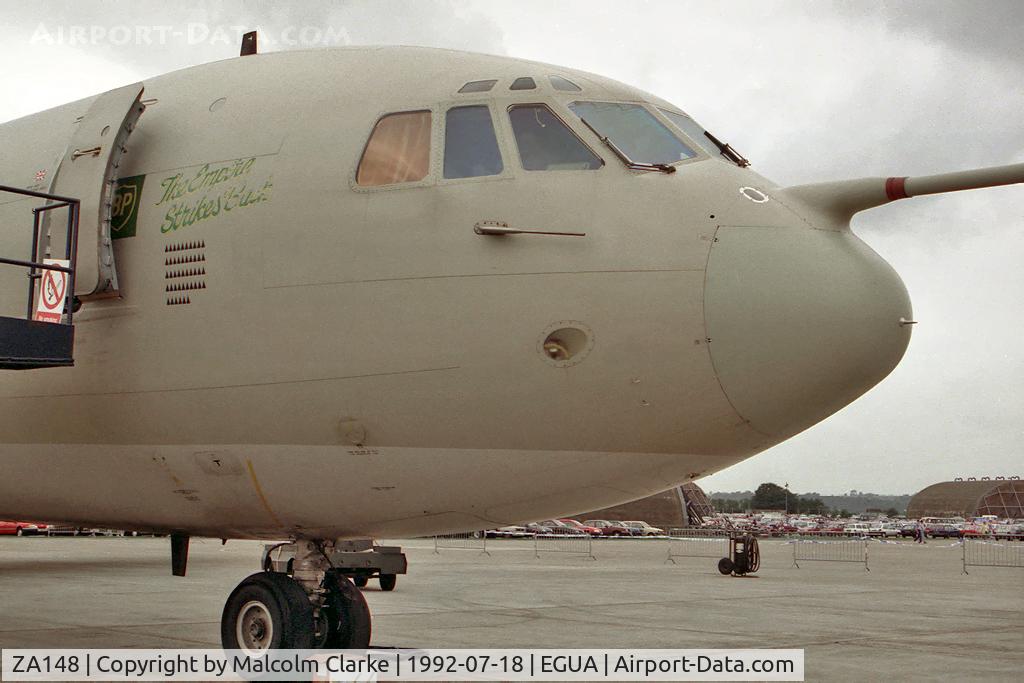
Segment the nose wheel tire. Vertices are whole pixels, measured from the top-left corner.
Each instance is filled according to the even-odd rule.
[[[251,653],[269,649],[309,649],[314,646],[315,624],[313,608],[303,589],[291,578],[285,574],[274,572],[261,572],[246,578],[231,593],[225,605],[222,616],[221,629],[222,646],[226,649],[236,649]]]
[[[348,578],[335,570],[328,570],[325,575],[323,585],[327,592],[325,603],[320,612],[326,616],[328,631],[322,647],[333,649],[364,649],[369,647],[371,636],[371,618],[368,606],[362,593]]]

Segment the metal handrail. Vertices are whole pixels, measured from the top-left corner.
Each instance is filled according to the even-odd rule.
[[[32,209],[33,221],[32,251],[28,260],[11,259],[0,257],[0,264],[11,265],[28,268],[28,300],[26,314],[28,320],[32,320],[35,294],[35,280],[42,278],[42,270],[57,271],[68,273],[68,284],[65,294],[65,308],[67,312],[67,324],[71,325],[74,307],[72,303],[75,289],[75,271],[77,260],[77,250],[80,204],[80,200],[74,198],[8,186],[0,185],[0,192],[4,192],[43,199],[53,203]],[[44,212],[65,207],[68,209],[65,248],[65,259],[70,263],[69,267],[43,263],[38,261],[39,239],[41,216]]]

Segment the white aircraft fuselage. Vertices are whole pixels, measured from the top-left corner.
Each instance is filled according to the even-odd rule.
[[[682,111],[652,95],[592,74],[520,60],[416,48],[355,48],[249,56],[195,67],[145,81],[142,112],[117,168],[117,181],[134,189],[131,207],[115,206],[113,255],[118,297],[88,297],[75,316],[75,366],[0,373],[0,516],[233,538],[395,537],[482,528],[574,513],[632,500],[720,470],[770,447],[832,414],[885,377],[900,360],[910,337],[911,306],[899,276],[840,219],[746,168],[712,156],[676,130],[696,153],[669,172],[629,169],[566,105],[575,101],[636,103]],[[0,125],[0,183],[51,190],[67,170],[56,168],[94,97]],[[421,181],[368,187],[357,184],[356,171],[374,125],[383,114],[430,110],[430,170]],[[524,170],[508,115],[510,105],[543,102],[605,163],[597,170]],[[444,178],[445,120],[449,107],[487,105],[503,161],[498,175]],[[28,254],[33,200],[0,194],[0,245],[5,253]],[[25,307],[24,271],[0,267],[0,314],[17,315]],[[476,234],[473,226],[490,221],[525,230],[586,233],[582,236]],[[556,330],[566,330],[572,358],[554,358],[545,344]],[[465,82],[497,79],[489,92],[458,93]],[[551,75],[571,80],[581,91],[556,91]],[[519,77],[533,77],[534,89],[509,90]],[[89,295],[94,279],[75,289]]]

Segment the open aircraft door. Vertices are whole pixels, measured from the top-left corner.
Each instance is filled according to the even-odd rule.
[[[146,106],[140,101],[144,85],[136,83],[104,93],[96,98],[78,124],[56,173],[49,192],[80,199],[80,209],[74,294],[81,298],[117,295],[118,287],[111,236],[111,203],[121,157],[126,150],[125,143]],[[50,244],[53,253],[62,253],[64,245]]]

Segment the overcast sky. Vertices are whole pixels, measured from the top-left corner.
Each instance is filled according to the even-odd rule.
[[[204,2],[5,2],[0,10],[0,122],[165,72],[237,54],[240,27],[261,29],[261,51],[315,47],[330,44],[409,44],[456,48],[540,60],[600,73],[651,91],[679,105],[750,158],[757,171],[785,185],[860,176],[916,175],[981,166],[1024,162],[1024,1],[1004,0],[869,2],[683,2],[571,1],[437,2]],[[837,493],[853,489],[892,493],[913,492],[930,483],[959,476],[1024,475],[1024,362],[1021,351],[1024,332],[1024,185],[908,200],[859,215],[853,229],[897,269],[911,293],[918,325],[904,361],[881,385],[830,419],[768,451],[700,482],[706,490],[752,489],[762,481],[788,482],[793,490]]]

